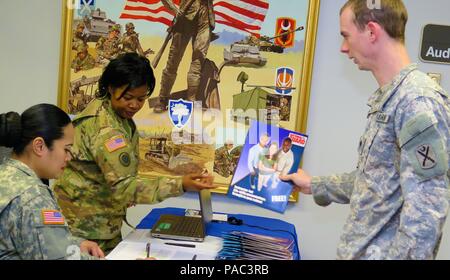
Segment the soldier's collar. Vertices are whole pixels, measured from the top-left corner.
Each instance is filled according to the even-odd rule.
[[[418,66],[416,63],[412,63],[400,71],[400,73],[396,76],[394,78],[390,83],[378,89],[370,97],[368,102],[368,106],[371,107],[371,112],[378,111],[395,92],[396,90],[410,73],[418,68]]]
[[[119,116],[112,107],[111,100],[109,99],[105,99],[103,102],[103,106],[112,117],[117,122],[123,125],[127,125],[131,126],[132,131],[131,132],[133,135],[136,128],[134,121],[129,119],[125,119]]]
[[[21,171],[27,175],[27,176],[34,177],[37,179],[38,179],[38,177],[34,171],[27,165],[24,163],[20,161],[15,159],[10,158],[8,159],[7,159],[5,163],[10,166],[15,168]]]
[[[100,104],[102,104],[103,100],[99,99],[95,99],[91,101],[83,111],[74,117],[73,122],[75,123],[80,119],[87,117],[97,116],[99,114],[99,110],[101,107],[99,109]]]

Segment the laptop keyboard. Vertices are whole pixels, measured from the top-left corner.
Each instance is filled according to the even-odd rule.
[[[173,232],[177,234],[184,233],[191,233],[195,232],[197,228],[201,225],[201,221],[199,218],[191,217],[183,217],[183,219],[176,224],[173,230],[175,231]]]

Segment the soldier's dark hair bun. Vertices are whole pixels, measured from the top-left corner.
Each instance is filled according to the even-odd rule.
[[[53,142],[58,139],[62,138],[64,134],[63,130],[71,121],[68,115],[62,110],[56,106],[51,104],[39,104],[33,106],[26,110],[20,116],[18,113],[12,112],[0,115],[0,146],[4,146],[9,148],[13,148],[13,152],[18,155],[22,154],[25,150],[26,146],[36,138],[41,137],[49,149],[52,149]]]
[[[0,146],[4,146],[9,148],[13,148],[15,144],[20,141],[21,135],[21,117],[18,113],[14,112],[10,112],[8,113],[0,115]]]

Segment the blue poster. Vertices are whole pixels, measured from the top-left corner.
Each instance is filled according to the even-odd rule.
[[[279,180],[279,176],[297,172],[305,146],[307,142],[308,136],[300,133],[288,130],[260,122],[254,121],[251,125],[247,135],[243,149],[228,192],[228,196],[254,204],[277,212],[284,213],[288,203],[289,197],[292,191],[292,183]]]

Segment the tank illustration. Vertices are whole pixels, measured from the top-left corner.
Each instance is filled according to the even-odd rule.
[[[284,51],[284,47],[277,45],[270,41],[274,39],[277,37],[273,37],[269,38],[268,36],[261,36],[258,42],[259,50],[263,52],[268,52],[283,53]]]
[[[149,137],[149,149],[147,153],[146,151],[145,158],[148,160],[152,160],[158,162],[158,163],[167,167],[172,170],[181,165],[187,163],[191,162],[191,159],[181,154],[181,148],[166,137]]]
[[[266,52],[283,53],[285,48],[281,46],[274,44],[273,41],[275,39],[305,29],[301,26],[296,29],[291,31],[285,32],[273,37],[263,36],[259,38],[254,35],[250,35],[243,39],[232,44],[229,49],[224,49],[224,60],[233,62],[237,64],[252,64],[260,66],[264,66],[267,62],[267,59],[261,56],[260,52]]]
[[[113,26],[117,26],[116,22],[111,20],[107,18],[106,13],[98,8],[91,12],[90,16],[86,16],[81,20],[75,20],[75,26],[82,21],[85,25],[85,33],[87,33],[87,42],[96,42],[102,37],[107,37],[110,30]]]
[[[69,114],[76,114],[82,111],[87,105],[91,100],[95,98],[96,88],[97,83],[101,76],[99,76],[88,78],[85,76],[80,77],[82,78],[70,82],[69,90],[69,94],[68,107]]]
[[[259,51],[268,52],[283,53],[284,51],[284,47],[276,45],[272,42],[270,41],[280,36],[273,37],[263,36],[259,37],[258,39],[255,35],[252,35],[248,36],[244,39],[235,43],[244,44],[257,47]]]
[[[251,64],[259,66],[263,66],[267,63],[267,59],[261,56],[258,46],[244,43],[237,42],[232,44],[229,49],[224,49],[224,61],[229,62],[235,64]]]

